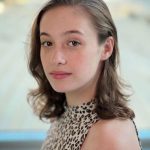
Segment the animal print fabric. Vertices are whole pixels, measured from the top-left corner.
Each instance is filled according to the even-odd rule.
[[[83,104],[79,106],[75,106],[71,107],[70,106],[65,108],[66,110],[62,116],[62,117],[52,123],[50,128],[46,139],[42,146],[42,149],[40,150],[80,150],[83,143],[88,133],[90,127],[99,120],[99,118],[95,112],[93,111],[95,107],[95,103],[93,99],[92,101],[91,101],[87,103],[83,103]]]
[[[41,150],[80,150],[83,143],[86,137],[91,126],[99,120],[101,120],[100,119],[94,110],[94,109],[96,106],[95,100],[91,100],[91,101],[87,103],[83,103],[82,105],[78,106],[65,106],[65,111],[63,115],[58,119],[53,122],[52,123],[50,128],[47,134],[47,136],[42,146]],[[134,124],[141,149],[142,150],[142,148],[140,140],[138,136],[138,132],[135,124],[133,120],[132,120]]]

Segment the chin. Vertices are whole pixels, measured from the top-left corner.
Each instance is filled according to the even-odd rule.
[[[60,84],[51,83],[51,88],[52,86],[53,90],[59,93],[66,93],[71,92],[77,89],[76,88],[76,87],[71,85],[70,83],[66,83]]]
[[[64,88],[56,87],[52,87],[54,90],[55,91],[59,93],[64,93],[68,92],[68,89],[66,89],[63,87]]]
[[[58,92],[59,93],[69,93],[74,91],[75,90],[68,87],[61,87],[63,88],[59,87],[53,87],[54,91]]]
[[[59,93],[67,93],[63,90],[55,89],[53,90]]]

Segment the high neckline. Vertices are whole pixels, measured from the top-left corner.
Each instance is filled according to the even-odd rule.
[[[81,107],[95,103],[96,103],[96,100],[94,98],[86,102],[81,103],[83,104],[77,105],[69,105],[68,106],[67,101],[64,106],[65,106],[65,110],[68,109],[77,109]]]
[[[81,121],[83,118],[88,117],[90,118],[91,114],[93,117],[93,115],[95,116],[97,115],[95,111],[96,104],[96,100],[94,99],[90,100],[92,101],[84,102],[83,104],[76,106],[67,106],[66,104],[65,109],[65,111],[62,117],[63,120],[66,121],[74,121],[72,122],[76,121],[74,122],[78,121]]]

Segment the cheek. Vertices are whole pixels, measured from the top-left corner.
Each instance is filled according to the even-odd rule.
[[[70,62],[72,67],[75,68],[81,68],[81,67],[86,65],[86,56],[84,54],[80,53],[78,54],[77,54],[72,57],[71,56],[69,62]]]
[[[44,53],[40,52],[40,58],[42,66],[43,66],[44,62],[44,59],[43,54]]]
[[[86,74],[93,70],[95,70],[98,66],[100,60],[97,54],[93,53],[85,53],[83,54],[81,53],[75,56],[71,59],[70,58],[71,65],[74,70],[79,72],[86,73]]]
[[[46,67],[47,63],[46,65],[46,59],[43,53],[42,52],[41,50],[40,54],[40,58],[42,66],[45,72]]]
[[[83,80],[84,76],[85,76],[87,71],[86,72],[87,68],[85,71],[86,65],[87,67],[87,62],[85,61],[85,57],[81,54],[77,54],[79,55],[74,55],[74,56],[70,58],[69,63],[70,61],[69,66],[70,68],[74,74],[74,77],[79,80]]]

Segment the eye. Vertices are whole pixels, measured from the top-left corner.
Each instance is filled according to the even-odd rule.
[[[45,47],[51,47],[52,46],[52,42],[48,41],[45,41],[41,42],[41,45]]]
[[[75,47],[80,45],[81,43],[79,41],[71,40],[73,41],[69,41],[68,45],[72,47]]]

